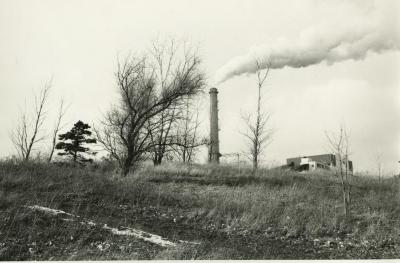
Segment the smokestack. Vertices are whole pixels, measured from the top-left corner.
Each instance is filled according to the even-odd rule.
[[[210,134],[209,155],[209,163],[216,164],[218,164],[220,155],[219,150],[219,139],[218,132],[219,134],[218,123],[218,103],[217,98],[218,90],[215,88],[210,88],[209,95],[210,93]]]

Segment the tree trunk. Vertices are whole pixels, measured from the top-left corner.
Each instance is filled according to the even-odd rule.
[[[129,174],[130,169],[130,165],[128,165],[125,161],[122,171],[122,176],[125,176],[123,177],[127,176],[128,172]]]
[[[343,199],[344,209],[344,213],[347,220],[349,214],[348,211],[348,206],[347,195],[346,190],[344,184],[342,189],[343,193]]]
[[[253,161],[253,172],[252,170],[253,175],[256,175],[256,173],[258,169],[258,159],[257,157],[259,156],[254,156]]]
[[[52,159],[54,152],[54,148],[55,150],[54,145],[55,145],[53,142],[53,146],[49,155],[48,159],[48,163],[50,163]]]
[[[122,171],[122,176],[124,176],[124,177],[128,175],[128,173],[132,170],[131,167],[132,169],[131,165],[132,167],[133,156],[130,154],[129,153],[123,164]]]
[[[157,154],[153,160],[154,167],[155,166],[161,165],[162,161],[162,156],[158,155]]]
[[[154,152],[153,165],[156,166],[161,165],[163,157],[164,157],[164,149],[159,146],[159,148],[157,148],[154,150]]]
[[[187,162],[186,158],[187,159],[186,157],[187,149],[185,148],[183,148],[182,157],[182,162],[185,163]]]
[[[344,207],[343,208],[346,219],[348,219],[350,215],[350,201],[351,203],[350,196],[350,185],[348,181],[344,178],[343,174],[341,174],[342,186],[343,203]]]

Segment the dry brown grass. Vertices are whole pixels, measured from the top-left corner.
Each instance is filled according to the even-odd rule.
[[[252,176],[250,170],[242,169],[240,175],[235,167],[223,166],[215,167],[203,165],[184,166],[180,165],[168,165],[156,167],[145,167],[139,173],[123,178],[103,165],[98,165],[84,168],[76,167],[62,167],[40,163],[30,163],[18,164],[12,161],[2,161],[0,165],[0,206],[2,223],[0,230],[3,239],[24,238],[30,242],[36,238],[41,238],[36,232],[47,224],[52,227],[47,230],[46,238],[60,234],[56,221],[48,221],[22,209],[26,205],[39,205],[57,208],[102,222],[128,225],[132,220],[129,216],[121,213],[120,206],[125,205],[133,209],[151,207],[156,211],[171,211],[174,217],[181,217],[186,224],[229,235],[233,233],[265,233],[271,231],[283,236],[316,238],[325,237],[350,236],[359,241],[367,240],[377,243],[385,243],[388,239],[400,244],[400,224],[397,220],[400,214],[399,178],[390,178],[381,182],[371,177],[352,177],[352,216],[349,221],[344,219],[338,178],[328,174],[300,174],[278,169],[263,170],[256,176]],[[227,249],[215,248],[211,254],[205,252],[198,248],[184,247],[158,253],[158,258],[214,258],[226,258]],[[78,227],[63,235],[75,235],[80,240],[94,239]],[[118,252],[113,251],[113,258],[130,258],[125,253],[118,257]],[[25,249],[23,254],[27,256],[19,259],[34,258]],[[157,253],[149,254],[138,259],[153,258]],[[15,256],[2,259],[18,259]],[[89,257],[94,259],[103,257]]]

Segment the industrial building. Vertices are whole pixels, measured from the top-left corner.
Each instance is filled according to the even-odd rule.
[[[287,166],[294,170],[300,171],[309,170],[323,169],[330,170],[335,170],[340,168],[340,165],[337,160],[339,159],[336,155],[332,154],[324,154],[320,155],[306,156],[301,157],[289,158],[287,160]],[[353,164],[351,160],[347,160],[347,168],[349,173],[352,174],[353,172]],[[345,169],[346,167],[346,160],[342,160],[342,168]]]

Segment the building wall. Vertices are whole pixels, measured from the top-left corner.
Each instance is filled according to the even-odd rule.
[[[288,166],[292,166],[294,168],[300,166],[301,158],[302,157],[298,157],[294,158],[288,158],[287,160],[287,164]]]
[[[308,156],[310,159],[317,162],[335,166],[336,164],[336,160],[335,155],[331,154],[322,154],[324,155],[320,155]]]
[[[333,154],[325,154],[321,155],[305,156],[301,157],[289,158],[287,160],[287,165],[293,168],[298,168],[301,164],[314,162],[315,163],[321,163],[326,165],[330,167],[331,169],[339,167],[336,160],[337,160],[336,156]],[[349,171],[352,172],[353,170],[353,164],[350,160],[349,163]]]
[[[333,164],[334,166],[336,163],[336,159],[334,155],[332,154],[326,154],[322,155],[306,156],[302,157],[288,158],[287,161],[287,165],[291,165],[293,162],[294,167],[300,166],[302,158],[309,158],[311,162],[312,161],[313,161],[326,164],[329,165]]]

